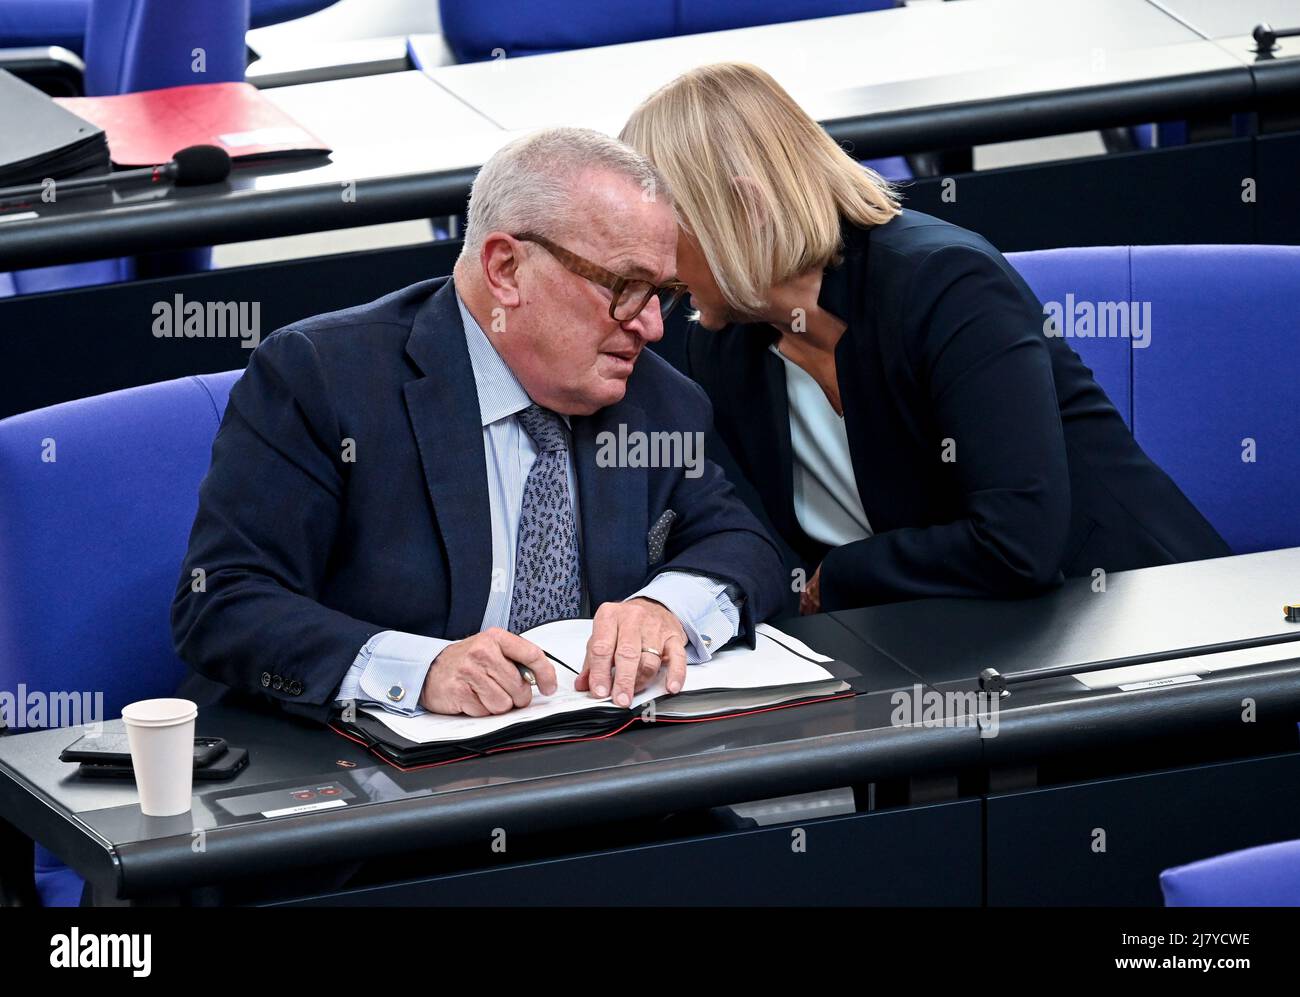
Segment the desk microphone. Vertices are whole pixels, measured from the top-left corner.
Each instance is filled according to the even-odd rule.
[[[111,189],[141,181],[152,183],[170,182],[176,186],[195,186],[220,182],[228,177],[231,171],[231,158],[224,149],[213,145],[194,145],[178,151],[170,162],[157,166],[112,172],[104,175],[55,181],[55,191],[59,193],[80,191],[104,187]],[[39,198],[47,185],[42,183],[0,189],[0,202]]]

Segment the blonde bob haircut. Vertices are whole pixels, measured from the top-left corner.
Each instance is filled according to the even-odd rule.
[[[673,191],[680,225],[698,242],[723,296],[735,311],[748,315],[761,313],[769,288],[836,261],[841,250],[841,215],[862,228],[886,223],[901,212],[897,194],[886,179],[852,159],[763,69],[744,63],[720,63],[693,69],[658,90],[634,111],[619,137],[650,159]]]

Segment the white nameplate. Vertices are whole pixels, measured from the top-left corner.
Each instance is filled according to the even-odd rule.
[[[263,812],[261,816],[269,818],[298,814],[312,811],[347,806],[346,801],[339,799],[334,799]]]

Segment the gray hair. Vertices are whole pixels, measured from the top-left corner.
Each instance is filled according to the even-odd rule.
[[[629,146],[595,130],[570,127],[556,127],[542,130],[509,142],[490,157],[477,174],[471,188],[461,259],[476,258],[488,233],[495,231],[559,234],[556,229],[566,229],[575,206],[581,202],[575,181],[584,170],[602,169],[626,178],[657,200],[672,203],[666,183],[649,160]]]

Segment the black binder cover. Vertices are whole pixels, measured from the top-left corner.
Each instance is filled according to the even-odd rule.
[[[52,98],[7,72],[0,69],[0,187],[17,186],[38,183],[47,178],[65,179],[96,169],[104,174],[110,170],[107,141],[103,130],[56,104]]]

